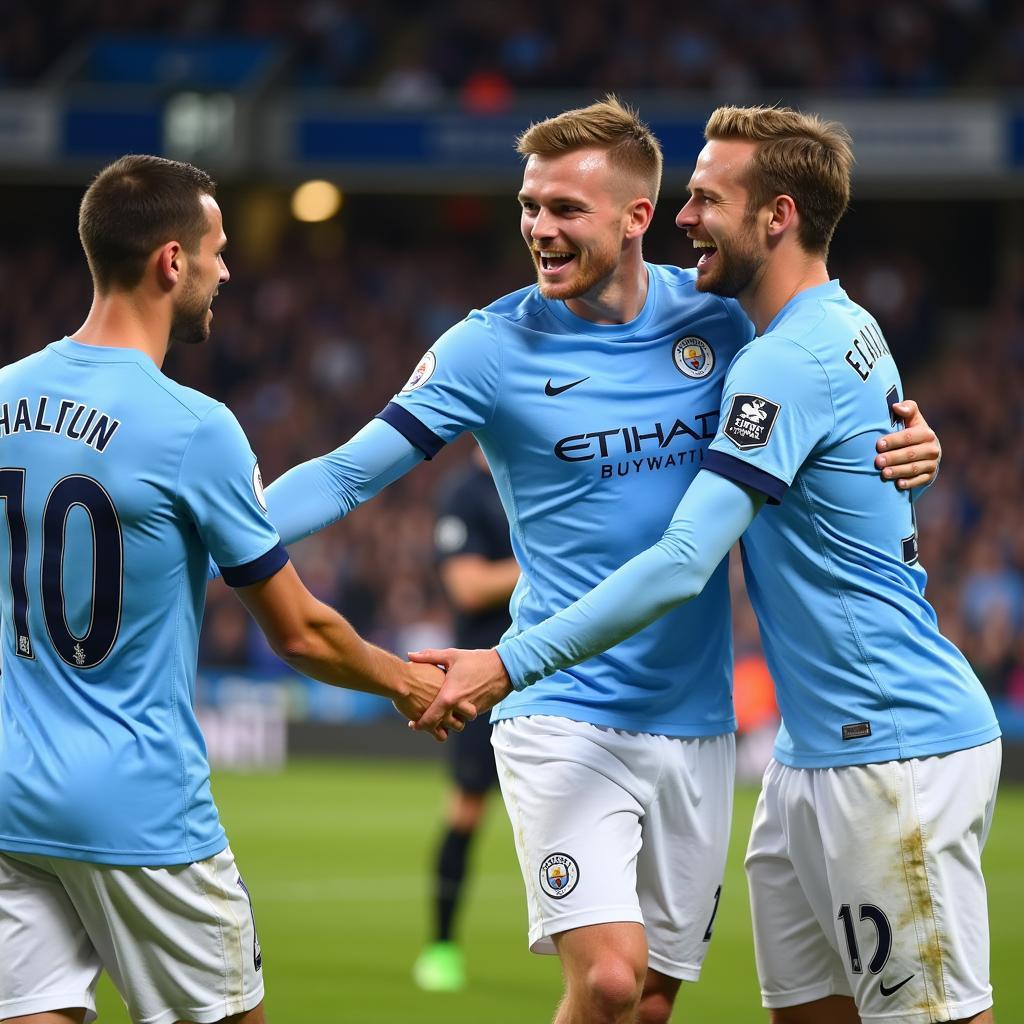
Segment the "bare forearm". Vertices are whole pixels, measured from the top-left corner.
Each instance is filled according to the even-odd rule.
[[[314,612],[309,616],[301,633],[281,643],[281,648],[277,653],[295,670],[332,685],[379,695],[392,700],[405,698],[410,693],[403,662],[392,654],[363,640],[347,622],[325,605],[320,605],[321,613]]]
[[[314,597],[301,583],[292,565],[288,563],[275,575],[250,587],[239,588],[238,595],[256,620],[274,651],[296,670],[330,684],[400,699],[407,695],[409,684],[402,661],[363,640],[347,621],[334,610]]]

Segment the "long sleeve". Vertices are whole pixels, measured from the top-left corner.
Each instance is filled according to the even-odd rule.
[[[677,605],[698,595],[719,563],[757,515],[765,498],[716,474],[702,470],[688,488],[661,540],[629,561],[584,596],[557,614],[498,645],[497,649],[515,687],[519,690],[555,671],[579,663],[619,643]]]
[[[308,536],[338,520],[404,474],[424,458],[423,454],[391,426],[379,419],[374,419],[361,429],[352,439],[333,451],[292,468],[266,489],[269,517],[286,545]]]

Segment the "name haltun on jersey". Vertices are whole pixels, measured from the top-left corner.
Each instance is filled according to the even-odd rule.
[[[82,402],[67,398],[51,398],[45,395],[30,397],[21,397],[17,401],[0,403],[0,439],[24,431],[33,431],[67,437],[73,440],[80,441],[102,453],[114,436],[121,423],[116,418]]]
[[[51,855],[100,863],[162,865],[200,861],[227,845],[210,792],[205,748],[193,711],[195,658],[211,553],[234,586],[270,575],[288,559],[257,498],[256,460],[236,420],[223,405],[170,380],[139,350],[88,346],[66,338],[0,371],[2,394],[19,396],[0,405],[0,589],[4,678],[0,691],[0,850]]]

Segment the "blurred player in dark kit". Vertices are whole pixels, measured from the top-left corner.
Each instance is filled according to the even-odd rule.
[[[507,606],[520,572],[512,553],[508,524],[482,452],[476,447],[468,465],[445,481],[438,502],[434,541],[439,574],[454,611],[454,634],[458,646],[476,647],[495,644],[511,624]],[[467,860],[472,840],[485,810],[488,793],[497,781],[489,718],[481,715],[448,740],[452,785],[446,817],[446,828],[437,856],[434,903],[435,940],[423,950],[413,969],[417,985],[427,991],[457,991],[466,985],[462,953],[454,939],[454,927],[467,870]]]

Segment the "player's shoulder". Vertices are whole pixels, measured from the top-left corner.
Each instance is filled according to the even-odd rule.
[[[531,285],[504,295],[476,312],[481,318],[511,323],[517,323],[547,313],[547,302],[536,285]]]
[[[223,403],[196,389],[182,384],[162,374],[153,381],[159,390],[165,395],[168,400],[181,408],[182,412],[198,421],[206,418],[210,413],[220,409],[224,409]]]
[[[155,389],[149,396],[149,400],[158,420],[165,424],[167,435],[175,434],[186,444],[191,437],[204,437],[208,440],[215,435],[234,435],[242,431],[237,419],[224,403],[200,391],[160,374],[154,381]]]
[[[25,380],[38,382],[49,357],[49,347],[47,347],[6,365],[0,367],[0,386],[4,389],[3,393],[8,394],[11,388],[17,387],[18,382]]]
[[[468,350],[476,359],[487,358],[487,353],[494,353],[509,329],[523,328],[538,330],[549,330],[550,314],[546,302],[534,286],[524,288],[504,296],[481,308],[471,310],[464,319],[454,325],[439,339],[437,344],[448,350]]]
[[[801,295],[788,309],[784,309],[765,333],[764,338],[783,339],[821,358],[829,355],[836,350],[836,343],[851,340],[865,324],[875,322],[870,314],[861,306],[849,298],[836,279],[815,287]]]

